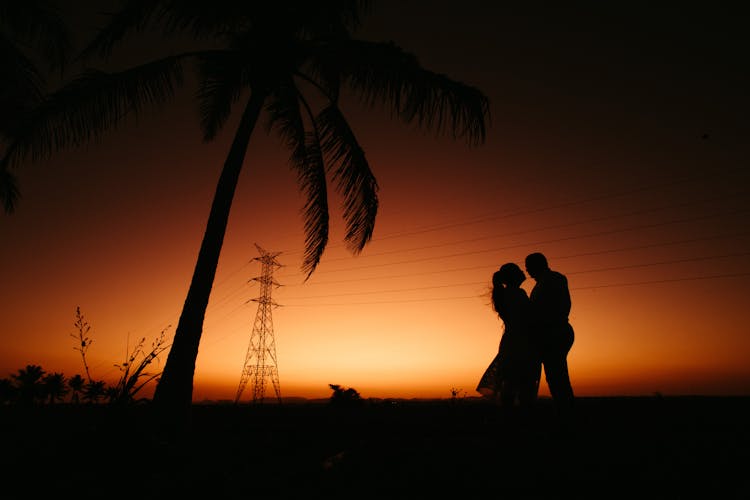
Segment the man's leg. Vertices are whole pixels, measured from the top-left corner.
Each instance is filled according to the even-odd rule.
[[[566,353],[561,356],[558,352],[557,354],[545,356],[544,367],[545,375],[550,392],[558,412],[567,412],[572,408],[574,397],[572,386],[570,381],[566,357]]]

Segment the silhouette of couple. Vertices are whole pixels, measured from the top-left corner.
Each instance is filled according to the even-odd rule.
[[[508,409],[518,402],[522,408],[529,409],[537,399],[542,366],[550,392],[559,415],[565,417],[569,416],[574,397],[568,371],[567,356],[574,342],[574,332],[568,320],[571,304],[567,278],[562,274],[551,269],[545,256],[537,252],[528,255],[525,260],[526,271],[536,282],[529,296],[521,286],[527,275],[514,263],[505,263],[492,276],[492,306],[504,323],[504,330],[498,352],[481,378],[476,390],[486,396],[496,399],[502,408]]]

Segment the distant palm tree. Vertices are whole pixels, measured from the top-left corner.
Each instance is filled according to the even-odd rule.
[[[79,403],[79,396],[83,391],[85,383],[84,378],[80,374],[76,374],[68,380],[68,387],[70,388],[71,396],[71,403],[75,404]]]
[[[97,404],[106,394],[107,390],[105,382],[93,380],[87,383],[86,384],[83,389],[83,397],[84,401],[91,403]]]
[[[0,405],[4,405],[12,403],[16,401],[18,392],[17,388],[12,380],[8,378],[2,378],[0,381]]]
[[[10,144],[31,110],[41,102],[46,91],[44,71],[62,69],[70,49],[70,37],[55,2],[47,0],[26,0],[22,1],[0,0],[0,65],[3,69],[3,75],[0,79],[0,146]],[[3,164],[0,168],[0,199],[6,211],[12,212],[19,196],[16,176]]]
[[[44,393],[42,380],[46,372],[38,365],[29,365],[18,370],[17,374],[10,375],[14,380],[18,389],[18,398],[20,403],[26,405],[32,405],[43,397]]]
[[[332,181],[343,200],[343,215],[346,225],[345,241],[350,251],[358,254],[372,238],[378,206],[378,185],[363,150],[339,106],[344,88],[370,105],[385,104],[401,120],[478,145],[484,141],[489,111],[488,99],[479,90],[422,68],[416,58],[392,44],[358,40],[351,38],[370,2],[353,0],[249,2],[222,0],[204,2],[128,1],[85,52],[107,55],[123,37],[143,26],[162,26],[166,32],[187,31],[198,39],[210,35],[211,48],[174,55],[115,74],[89,70],[37,108],[26,129],[18,134],[3,162],[12,166],[27,158],[43,158],[62,148],[79,145],[116,125],[128,113],[138,113],[145,105],[165,102],[181,82],[183,65],[188,61],[197,62],[198,96],[204,140],[212,140],[225,124],[235,104],[242,99],[241,117],[221,172],[191,282],[167,360],[154,395],[154,406],[178,418],[187,417],[192,401],[193,378],[204,319],[236,187],[251,135],[264,111],[269,129],[278,132],[291,150],[291,166],[296,170],[301,189],[305,194],[305,251],[302,268],[309,278],[319,263],[329,237],[328,181]]]
[[[58,401],[62,400],[69,390],[65,376],[61,373],[56,372],[51,374],[46,374],[42,379],[43,393],[49,404],[53,404]]]
[[[115,386],[107,386],[105,390],[103,395],[107,400],[110,404],[115,404],[123,402],[121,396],[121,391]]]

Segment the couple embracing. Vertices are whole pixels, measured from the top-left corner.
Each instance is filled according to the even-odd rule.
[[[557,411],[562,417],[567,417],[572,407],[574,396],[568,373],[567,356],[574,342],[574,332],[568,320],[571,304],[567,278],[562,274],[551,269],[545,256],[537,252],[528,255],[525,260],[526,273],[536,282],[529,296],[521,286],[527,275],[514,263],[505,263],[493,275],[492,306],[504,323],[504,329],[498,353],[481,378],[477,390],[484,395],[497,398],[502,408],[510,408],[517,400],[522,408],[530,408],[536,400],[542,368]]]

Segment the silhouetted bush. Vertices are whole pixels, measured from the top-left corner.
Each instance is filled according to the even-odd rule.
[[[358,407],[362,405],[363,401],[358,391],[352,388],[345,388],[336,384],[329,384],[329,387],[334,391],[330,399],[330,405],[337,407]]]

